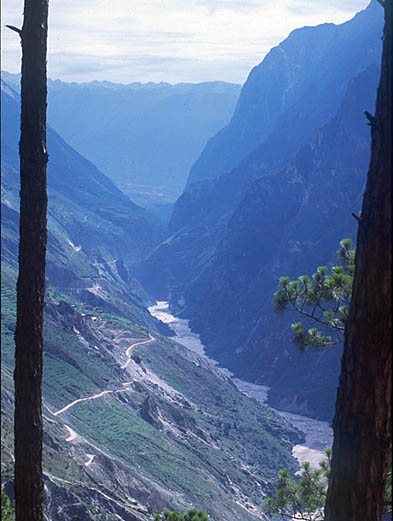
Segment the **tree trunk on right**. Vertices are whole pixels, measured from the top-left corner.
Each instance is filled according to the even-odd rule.
[[[347,325],[334,423],[334,439],[331,472],[325,511],[325,521],[378,521],[382,520],[384,501],[384,486],[391,441],[391,317],[392,311],[391,288],[391,254],[392,156],[392,0],[380,1],[385,11],[385,24],[381,76],[377,96],[375,120],[370,116],[372,142],[371,147],[371,156],[364,199],[358,227],[353,293]]]

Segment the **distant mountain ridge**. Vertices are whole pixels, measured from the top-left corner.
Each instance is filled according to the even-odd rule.
[[[128,194],[132,194],[142,202],[142,193],[149,187],[153,202],[174,201],[184,188],[189,170],[210,137],[228,123],[237,102],[241,86],[220,81],[195,84],[189,83],[170,84],[165,82],[144,84],[136,82],[125,85],[110,82],[68,83],[57,80],[48,80],[48,121],[70,145],[90,160]],[[19,88],[19,76],[3,72],[3,78],[15,88]]]

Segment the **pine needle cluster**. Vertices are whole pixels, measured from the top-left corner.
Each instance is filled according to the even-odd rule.
[[[297,280],[292,280],[288,277],[281,277],[278,288],[274,295],[275,307],[276,311],[290,310],[298,313],[309,321],[317,324],[320,328],[314,327],[305,330],[301,322],[294,322],[291,327],[294,332],[293,340],[302,351],[309,347],[324,347],[333,345],[342,341],[352,293],[352,288],[355,266],[354,262],[355,254],[351,239],[343,239],[340,243],[340,247],[337,253],[340,264],[332,267],[329,272],[327,266],[320,266],[312,276],[305,275],[299,276]],[[330,334],[333,330],[334,339]]]

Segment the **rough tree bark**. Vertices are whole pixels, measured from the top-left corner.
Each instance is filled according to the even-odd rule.
[[[17,521],[42,521],[42,499],[43,489],[42,466],[42,370],[43,316],[47,232],[46,228],[47,214],[46,170],[48,157],[46,149],[46,124],[47,88],[46,67],[48,0],[25,0],[23,28],[19,31],[22,47],[21,114],[20,165],[21,184],[20,193],[20,220],[19,273],[17,285],[17,323],[15,335],[16,350],[14,379],[15,383],[15,414],[14,425],[15,447],[15,504]]]
[[[379,0],[385,11],[385,24],[381,76],[377,94],[375,119],[368,115],[371,127],[371,156],[361,215],[359,220],[352,301],[347,324],[334,423],[334,438],[332,464],[325,513],[325,521],[378,521],[382,520],[384,484],[391,441],[391,327],[392,302],[391,297],[391,263],[392,145],[392,0]]]

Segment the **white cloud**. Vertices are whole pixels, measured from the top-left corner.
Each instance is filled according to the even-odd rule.
[[[251,68],[262,60],[267,51],[282,40],[295,28],[327,22],[340,23],[352,17],[355,12],[367,6],[367,0],[135,0],[86,0],[82,2],[74,0],[50,0],[48,69],[50,77],[71,81],[89,81],[95,79],[105,79],[124,82],[139,81],[190,81],[221,80],[243,82]],[[20,60],[19,37],[5,28],[2,32],[2,67],[12,72],[18,72]],[[2,24],[22,25],[23,0],[2,0]]]

